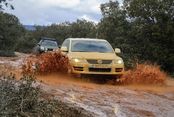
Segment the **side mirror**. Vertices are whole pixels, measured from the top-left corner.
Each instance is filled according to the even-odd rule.
[[[115,48],[115,52],[116,54],[120,54],[121,52],[122,51],[118,48]]]
[[[40,43],[36,44],[39,46],[40,46]]]
[[[61,51],[66,52],[68,52],[68,48],[66,46],[62,46],[64,47],[61,47]]]

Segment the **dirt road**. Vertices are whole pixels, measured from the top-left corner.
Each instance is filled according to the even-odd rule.
[[[45,82],[41,85],[44,91],[49,92],[49,93],[55,95],[57,99],[60,99],[66,102],[72,103],[78,106],[83,108],[91,113],[95,116],[100,117],[141,117],[139,116],[146,117],[173,117],[174,111],[174,81],[170,80],[171,85],[173,86],[162,86],[164,87],[156,86],[144,86],[140,85],[120,86],[116,86],[100,84],[91,83],[91,82],[80,81],[73,78],[63,76],[59,75],[53,75],[49,76],[41,76],[37,78]]]
[[[46,91],[49,95],[54,95],[56,99],[72,104],[79,107],[83,108],[96,117],[173,117],[174,113],[174,80],[170,79],[167,80],[167,86],[150,86],[137,85],[121,86],[115,85],[117,86],[106,84],[97,84],[91,81],[78,79],[76,78],[59,74],[53,74],[55,75],[41,76],[37,76],[38,84],[40,84],[42,90]],[[15,71],[16,74],[19,75],[21,65],[23,61],[27,55],[20,55],[19,57],[11,58],[0,58],[0,70],[2,71],[6,70],[7,71]]]

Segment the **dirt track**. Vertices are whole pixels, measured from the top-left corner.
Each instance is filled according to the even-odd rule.
[[[43,82],[38,84],[40,84],[42,89],[51,95],[54,95],[57,99],[74,105],[80,107],[84,108],[86,110],[94,116],[99,117],[156,117],[173,117],[174,113],[174,80],[168,79],[167,86],[145,86],[139,85],[119,86],[115,86],[107,84],[97,84],[90,81],[77,79],[72,77],[59,74],[53,74],[55,75],[43,76],[37,76],[38,81],[42,81]],[[23,60],[27,55],[23,54],[18,57],[12,58],[0,58],[0,67],[1,71],[14,71],[18,76],[20,66]]]
[[[88,83],[84,81],[79,81],[75,79],[72,79],[58,75],[53,75],[48,77],[47,76],[41,77],[40,75],[39,79],[43,79],[42,80],[47,83],[42,84],[43,90],[44,90],[49,93],[54,95],[59,99],[63,100],[67,102],[72,103],[85,109],[92,113],[96,116],[105,117],[116,117],[114,116],[123,117],[137,117],[141,116],[146,117],[146,116],[155,117],[155,116],[160,117],[173,117],[174,111],[174,86],[165,86],[161,87],[157,86],[137,86],[133,85],[127,86],[117,86],[89,83],[91,82]],[[171,84],[174,84],[174,80],[173,83]]]

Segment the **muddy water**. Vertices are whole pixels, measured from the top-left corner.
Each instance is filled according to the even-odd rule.
[[[37,76],[37,79],[40,85],[42,90],[46,91],[49,95],[54,95],[56,99],[70,103],[83,108],[93,114],[93,116],[100,117],[173,117],[174,113],[174,80],[170,79],[167,79],[167,85],[162,86],[148,85],[115,85],[95,83],[90,80],[86,79],[81,79],[64,74],[51,74],[47,75]],[[8,69],[8,71],[13,71],[19,79],[20,75],[21,76],[19,68],[20,68],[20,62],[21,60],[20,57],[13,59],[12,58],[8,59],[0,58],[0,62],[1,68],[0,70]]]
[[[144,117],[148,116],[153,117],[157,116],[158,117],[173,117],[174,111],[174,84],[173,80],[169,79],[168,80],[168,81],[170,85],[163,86],[137,85],[121,86],[115,85],[117,86],[105,84],[99,84],[93,83],[90,81],[86,82],[85,80],[80,81],[79,79],[71,77],[58,74],[53,74],[55,75],[43,76],[38,76],[38,79],[43,81],[42,85],[41,85],[43,90],[53,95],[57,98],[69,103],[74,104],[85,109],[97,117],[116,117],[114,116],[123,117],[138,117],[142,116]]]
[[[128,88],[132,90],[143,91],[152,91],[161,93],[170,92],[174,92],[174,79],[168,78],[165,85],[149,85],[151,84],[147,85],[144,85],[140,84],[142,85],[137,84],[127,85],[111,85],[106,83],[104,84],[99,83],[95,83],[89,79],[87,78],[78,78],[70,75],[64,74],[59,73],[59,74],[40,75],[37,76],[37,80],[49,85],[56,86],[60,84],[71,84],[79,86],[92,87],[106,87],[110,86],[117,87],[123,87]],[[105,76],[100,76],[103,77],[103,78],[97,78],[100,79],[104,79],[104,77]]]
[[[67,103],[74,104],[75,106],[83,108],[96,117],[141,117],[139,116],[146,117],[173,117],[174,111],[174,80],[170,79],[167,80],[167,85],[163,86],[147,85],[124,85],[126,86],[103,84],[97,84],[93,82],[86,79],[81,79],[67,75],[63,74],[51,74],[49,75],[43,75],[37,76],[37,80],[42,83],[40,83],[41,89],[51,95],[54,95],[56,99],[63,101]]]

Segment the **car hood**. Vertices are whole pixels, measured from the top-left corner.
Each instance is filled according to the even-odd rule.
[[[68,56],[71,60],[73,58],[88,59],[96,59],[109,60],[122,59],[119,57],[114,53],[106,53],[92,52],[72,52],[68,54]]]

